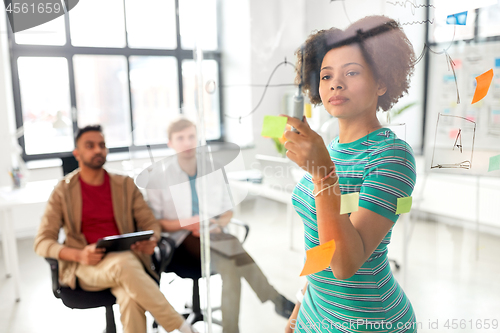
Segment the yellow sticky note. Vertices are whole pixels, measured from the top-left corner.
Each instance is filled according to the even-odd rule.
[[[353,192],[355,193],[352,193],[341,195],[341,197],[340,214],[345,214],[357,211],[359,207],[359,192]]]
[[[277,138],[281,138],[285,129],[287,121],[287,117],[273,116],[269,116],[269,115],[264,117],[263,125],[262,129],[261,134],[264,137]]]
[[[401,214],[410,212],[410,211],[412,204],[412,197],[410,196],[410,197],[397,198],[397,204],[396,215]]]
[[[312,116],[312,105],[310,103],[306,103],[304,107],[304,113],[306,117],[307,118],[311,118]]]
[[[323,270],[329,266],[334,253],[336,248],[334,239],[330,241],[306,251],[306,261],[300,276],[302,276],[316,273]]]
[[[471,104],[473,104],[479,101],[484,98],[487,94],[493,78],[493,69],[490,69],[490,70],[484,73],[477,77],[476,78],[477,83],[475,92]]]

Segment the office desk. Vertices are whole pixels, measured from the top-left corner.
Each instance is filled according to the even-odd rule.
[[[15,207],[24,207],[28,208],[30,205],[43,203],[47,201],[54,187],[57,183],[57,180],[47,180],[27,183],[25,187],[17,189],[9,187],[4,187],[0,188],[0,212],[2,215],[1,225],[3,251],[7,277],[13,277],[15,298],[16,302],[20,301],[20,287],[19,283],[20,279],[19,270],[19,266],[14,224],[12,217],[12,209]]]
[[[254,183],[246,181],[240,181],[232,179],[229,175],[229,180],[232,187],[246,189],[249,194],[258,196],[269,199],[286,204],[287,205],[286,224],[289,233],[290,249],[293,250],[293,224],[294,210],[291,198],[292,192],[273,187],[266,184],[258,183]]]

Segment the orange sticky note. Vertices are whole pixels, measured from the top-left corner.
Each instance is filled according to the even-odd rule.
[[[300,276],[302,276],[316,273],[323,270],[329,266],[334,253],[336,248],[334,239],[330,241],[306,251],[306,261]]]
[[[473,104],[479,101],[484,98],[487,94],[493,78],[493,69],[490,69],[490,70],[484,73],[477,77],[476,78],[477,83],[475,92],[471,104]]]

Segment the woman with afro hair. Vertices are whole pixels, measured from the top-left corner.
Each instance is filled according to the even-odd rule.
[[[323,104],[327,112],[338,119],[339,135],[326,147],[321,137],[309,127],[304,116],[303,121],[288,116],[288,123],[299,132],[285,131],[287,156],[307,172],[295,188],[292,195],[293,204],[304,223],[306,251],[334,239],[336,248],[328,268],[307,276],[307,282],[286,328],[286,332],[417,332],[417,324],[412,305],[393,275],[387,257],[387,246],[390,242],[393,227],[399,216],[396,212],[399,198],[411,197],[416,179],[415,162],[411,147],[387,128],[382,127],[376,115],[378,110],[388,111],[408,89],[416,58],[413,48],[398,22],[384,16],[370,16],[357,21],[344,30],[334,28],[313,33],[297,52],[298,61],[296,82],[309,97],[313,104]],[[345,200],[344,194],[359,197],[357,210],[347,213],[341,212],[341,201]]]

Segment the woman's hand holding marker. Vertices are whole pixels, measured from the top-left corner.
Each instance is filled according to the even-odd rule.
[[[299,134],[289,130],[285,131],[284,136],[287,141],[283,144],[287,150],[286,155],[301,168],[312,175],[313,180],[318,180],[323,178],[329,174],[334,166],[331,160],[330,155],[323,141],[322,137],[310,128],[304,115],[303,121],[286,115],[281,114],[279,115],[287,118],[287,123],[298,130]]]

